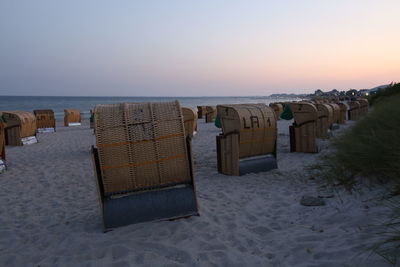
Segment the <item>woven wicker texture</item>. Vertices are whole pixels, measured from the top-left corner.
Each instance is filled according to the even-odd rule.
[[[333,123],[339,123],[340,115],[340,109],[339,105],[338,105],[334,103],[330,103],[328,104],[333,110]]]
[[[143,188],[154,187],[175,183],[187,182],[191,180],[189,161],[184,133],[183,118],[178,101],[162,103],[129,103],[105,105],[97,105],[94,110],[95,130],[105,194],[112,194],[131,191]]]
[[[274,111],[278,120],[279,120],[282,113],[283,113],[284,107],[283,109],[283,104],[279,103],[270,103],[269,105]]]
[[[340,110],[340,114],[338,123],[341,124],[345,124],[345,123],[347,116],[347,112],[348,108],[346,104],[344,103],[339,102],[337,105],[339,106]]]
[[[193,137],[194,132],[197,130],[197,113],[194,109],[186,107],[182,107],[182,111],[184,123],[185,135],[191,137]]]
[[[64,112],[64,126],[68,126],[70,122],[71,123],[80,123],[81,121],[81,115],[79,110],[75,109],[65,109]]]
[[[206,118],[205,121],[206,123],[210,123],[214,121],[217,115],[217,110],[215,106],[206,106],[206,116],[205,114]]]
[[[348,112],[348,119],[351,120],[358,120],[360,116],[360,108],[361,106],[359,102],[357,101],[349,101],[348,103],[349,107]]]
[[[56,124],[54,113],[54,111],[52,110],[34,110],[33,112],[35,115],[36,116],[37,128],[55,128]]]
[[[317,128],[317,137],[320,138],[326,138],[328,133],[328,129],[330,128],[333,123],[333,109],[327,104],[317,104],[318,115]]]
[[[36,123],[36,118],[34,114],[30,112],[22,111],[12,111],[10,112],[3,112],[3,116],[7,122],[7,126],[20,125],[19,135],[18,139],[30,136],[34,136],[36,133],[37,128]]]
[[[240,133],[239,138],[240,142],[239,149],[240,151],[239,158],[243,158],[247,157],[267,154],[275,152],[275,147],[277,135],[277,129],[276,116],[273,109],[264,104],[237,104],[233,105],[217,105],[218,114],[221,119],[223,134],[228,134],[234,132]]]

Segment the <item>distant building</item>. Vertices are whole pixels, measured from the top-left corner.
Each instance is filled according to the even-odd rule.
[[[368,96],[370,91],[369,89],[362,89],[358,91],[357,95],[360,96]]]
[[[334,89],[326,93],[325,94],[325,95],[332,96],[338,96],[339,95],[339,91],[336,89]]]
[[[325,93],[321,90],[319,89],[315,91],[314,95],[317,96],[323,96],[324,94]]]
[[[358,92],[356,89],[351,89],[347,91],[346,94],[348,96],[357,96]]]

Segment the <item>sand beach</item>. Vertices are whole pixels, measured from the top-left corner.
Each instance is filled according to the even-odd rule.
[[[201,215],[184,219],[136,224],[118,228],[104,234],[98,200],[90,150],[96,139],[87,119],[78,127],[63,127],[61,121],[57,122],[57,132],[38,134],[39,143],[20,147],[7,147],[8,170],[0,176],[0,266],[393,266],[369,249],[378,239],[368,227],[388,219],[391,210],[374,200],[381,192],[365,188],[350,194],[341,186],[327,187],[322,179],[310,174],[309,167],[325,154],[330,152],[330,140],[320,142],[322,150],[319,154],[289,153],[289,128],[291,121],[278,121],[278,169],[266,172],[235,177],[217,173],[215,137],[220,131],[213,123],[206,124],[203,119],[199,121],[198,132],[192,140],[195,165],[195,178]],[[319,197],[325,201],[325,206],[310,207],[299,204],[304,195]],[[353,124],[349,121],[332,134],[337,136]]]

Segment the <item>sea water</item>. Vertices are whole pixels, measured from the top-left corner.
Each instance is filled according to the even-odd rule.
[[[49,96],[0,96],[0,111],[11,111],[18,110],[29,111],[31,112],[36,109],[52,109],[55,113],[56,118],[59,120],[63,119],[64,115],[64,109],[78,109],[83,115],[83,119],[89,119],[90,109],[92,109],[98,104],[108,104],[128,102],[161,102],[178,100],[182,106],[195,108],[200,105],[236,104],[245,103],[263,103],[268,104],[272,102],[279,102],[300,100],[297,98],[292,98],[261,96],[235,97],[71,97]]]

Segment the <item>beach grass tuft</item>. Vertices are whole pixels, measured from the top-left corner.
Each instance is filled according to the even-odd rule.
[[[399,135],[400,131],[400,84],[396,84],[385,90],[390,90],[390,95],[386,93],[382,96],[384,100],[375,98],[374,105],[372,111],[358,122],[342,136],[334,141],[335,153],[324,158],[321,164],[325,177],[332,181],[336,180],[350,186],[355,183],[354,179],[359,176],[378,181],[385,181],[390,180],[400,185],[400,139]]]
[[[391,185],[390,189],[389,196],[396,204],[392,206],[393,213],[393,217],[391,221],[383,225],[385,229],[384,241],[376,245],[373,250],[393,264],[395,264],[400,254],[400,137],[400,83],[392,84],[387,88],[371,96],[370,101],[373,105],[372,110],[363,118],[359,121],[342,136],[334,141],[334,153],[323,158],[319,166],[315,168],[320,174],[320,175],[331,183],[341,184],[351,191],[359,179],[366,179],[373,184],[378,184],[387,183]]]

